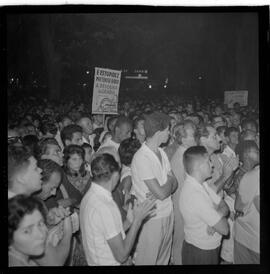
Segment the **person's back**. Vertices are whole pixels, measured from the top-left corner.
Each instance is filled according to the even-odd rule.
[[[238,207],[238,203],[242,203],[242,209],[243,215],[238,217],[235,222],[234,230],[235,236],[235,263],[243,264],[250,263],[260,263],[260,211],[257,209],[255,201],[256,198],[260,197],[260,172],[259,165],[252,170],[245,174],[240,182],[238,193],[236,200],[236,210]],[[237,200],[241,199],[241,202],[237,201]],[[242,249],[244,245],[246,249]]]

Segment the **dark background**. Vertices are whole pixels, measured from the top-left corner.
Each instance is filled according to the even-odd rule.
[[[258,100],[259,88],[259,37],[269,34],[260,23],[260,8],[234,9],[201,9],[173,10],[179,12],[167,12],[167,9],[144,9],[140,12],[131,12],[130,8],[126,9],[124,13],[108,12],[83,13],[86,9],[68,10],[52,12],[47,9],[29,10],[21,9],[15,11],[7,10],[5,19],[6,37],[7,77],[9,95],[20,90],[23,94],[40,93],[54,99],[59,99],[62,95],[79,94],[86,98],[92,93],[93,85],[94,67],[99,67],[123,70],[147,69],[149,78],[160,83],[158,91],[192,96],[222,98],[224,90],[249,90],[249,101]],[[162,83],[168,77],[168,90],[162,90]],[[270,10],[265,6],[264,12]]]

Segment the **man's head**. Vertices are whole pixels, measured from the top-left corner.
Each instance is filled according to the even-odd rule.
[[[178,144],[182,145],[186,147],[194,146],[197,144],[195,139],[196,127],[192,121],[187,120],[182,123],[178,123],[173,129],[173,136]]]
[[[211,177],[213,170],[213,166],[209,158],[209,155],[205,147],[201,146],[192,146],[185,151],[183,157],[183,162],[185,170],[190,176],[193,176],[200,179],[202,182]]]
[[[17,191],[17,190],[21,193],[27,194],[29,195],[41,189],[41,174],[42,170],[37,167],[37,160],[29,153],[25,147],[8,146],[8,188],[13,191]]]
[[[230,128],[227,128],[224,135],[227,141],[227,144],[234,147],[239,143],[239,130],[237,128],[233,127],[228,127]]]
[[[90,118],[85,116],[84,116],[80,118],[77,123],[80,127],[81,125],[82,131],[83,129],[83,134],[87,136],[91,135],[93,132],[93,124]]]
[[[132,127],[132,121],[129,119],[123,116],[119,116],[117,119],[116,123],[115,123],[113,135],[113,139],[115,142],[120,143],[124,140],[131,137]]]
[[[42,140],[39,145],[40,149],[40,159],[49,159],[55,162],[59,165],[62,166],[63,164],[63,154],[59,145],[57,141],[53,138],[47,138],[43,140]]]
[[[133,125],[134,130],[133,128],[133,130],[138,140],[143,141],[145,140],[145,136],[144,123],[144,118],[142,117],[138,117],[134,120]]]
[[[260,160],[259,154],[259,150],[258,146],[255,141],[250,140],[246,140],[239,143],[236,148],[236,154],[240,155],[239,156],[239,160],[245,165],[255,166],[255,165],[259,164]]]
[[[159,144],[166,143],[168,139],[169,135],[170,116],[169,118],[169,116],[163,113],[158,112],[154,112],[146,116],[144,126],[146,137],[146,139],[151,138],[157,138]]]
[[[65,127],[69,125],[73,124],[73,122],[71,118],[69,116],[65,115],[60,117],[59,116],[58,123],[60,131]]]
[[[199,141],[200,139],[200,144],[206,147],[207,150],[210,154],[214,152],[215,151],[220,149],[220,140],[218,136],[215,128],[209,125],[207,125],[200,128],[200,136]]]
[[[225,132],[227,129],[227,127],[225,126],[218,126],[216,130],[220,140],[222,143],[223,144],[227,144],[227,140],[225,136]]]
[[[222,107],[219,105],[215,107],[215,112],[214,110],[215,114],[215,115],[219,116],[222,115],[223,111]]]
[[[104,154],[100,154],[96,156],[93,160],[91,164],[91,169],[93,176],[93,181],[101,185],[102,185],[111,191],[113,191],[117,185],[119,180],[120,176],[119,177],[120,168],[118,164],[112,155],[105,153]]]
[[[216,115],[212,117],[212,126],[217,129],[217,127],[222,126],[226,126],[226,122],[224,118],[222,116],[218,116]]]
[[[40,131],[44,137],[49,137],[54,138],[56,136],[57,132],[57,127],[53,122],[43,121],[41,125],[40,126]]]
[[[231,125],[234,127],[238,128],[240,124],[241,120],[241,116],[240,113],[234,112],[231,116]]]
[[[83,143],[82,138],[82,133],[83,131],[81,126],[73,124],[72,124],[63,128],[61,132],[60,133],[61,139],[65,147],[71,144],[80,145],[84,144]]]
[[[46,200],[51,196],[52,196],[56,195],[56,191],[60,184],[62,176],[62,170],[60,166],[56,163],[54,161],[47,159],[43,159],[45,160],[39,160],[37,164],[42,170],[42,187],[41,191],[38,195],[42,200]]]
[[[242,131],[249,130],[254,131],[256,134],[258,130],[258,126],[255,120],[254,119],[250,119],[246,118],[248,119],[244,119],[241,124],[241,127]]]

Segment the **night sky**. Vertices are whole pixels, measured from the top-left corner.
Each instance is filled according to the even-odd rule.
[[[36,80],[37,85],[47,86],[54,76],[54,82],[61,82],[57,88],[66,89],[71,86],[76,88],[86,81],[91,88],[94,67],[105,67],[115,69],[148,69],[150,76],[154,79],[160,80],[168,78],[170,88],[176,92],[186,92],[193,90],[203,96],[221,96],[225,90],[247,90],[256,97],[259,91],[258,50],[259,46],[258,33],[258,14],[254,12],[204,12],[189,13],[185,12],[171,13],[130,13],[62,14],[58,13],[50,14],[8,14],[7,19],[7,45],[8,71],[9,77],[20,77],[25,85]],[[54,71],[54,75],[50,76],[51,67]],[[92,72],[87,76],[86,71]]]

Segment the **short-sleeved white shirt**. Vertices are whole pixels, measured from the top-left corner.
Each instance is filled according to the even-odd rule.
[[[222,236],[216,232],[212,235],[208,235],[207,231],[207,227],[210,226],[211,227],[218,223],[222,217],[216,210],[214,207],[214,203],[212,199],[209,195],[205,187],[198,182],[192,177],[187,174],[187,177],[184,183],[180,196],[179,206],[184,220],[184,225],[185,241],[201,249],[208,250],[215,249],[220,245]]]
[[[244,217],[238,217],[235,222],[235,240],[255,252],[260,253],[260,215],[255,206],[253,201],[256,195],[260,195],[259,167],[257,167],[251,171],[250,171],[245,174],[240,182],[238,191],[242,201],[244,204],[243,213],[244,211]]]
[[[133,158],[131,166],[132,180],[132,186],[131,193],[137,197],[139,202],[145,201],[146,197],[146,193],[151,192],[147,186],[143,180],[156,179],[161,186],[165,184],[167,180],[167,176],[171,169],[169,161],[167,156],[163,149],[158,148],[162,159],[162,164],[155,153],[144,143],[143,143],[141,147],[135,154]],[[156,216],[151,219],[156,219],[166,217],[170,215],[173,209],[171,195],[162,201],[158,199],[156,202]]]
[[[82,235],[83,245],[88,265],[121,265],[114,257],[109,245],[108,245],[107,241],[121,233],[124,240],[125,237],[125,232],[124,231],[120,212],[109,191],[105,189],[96,183],[92,183],[90,188],[82,200],[80,207],[80,224]]]

